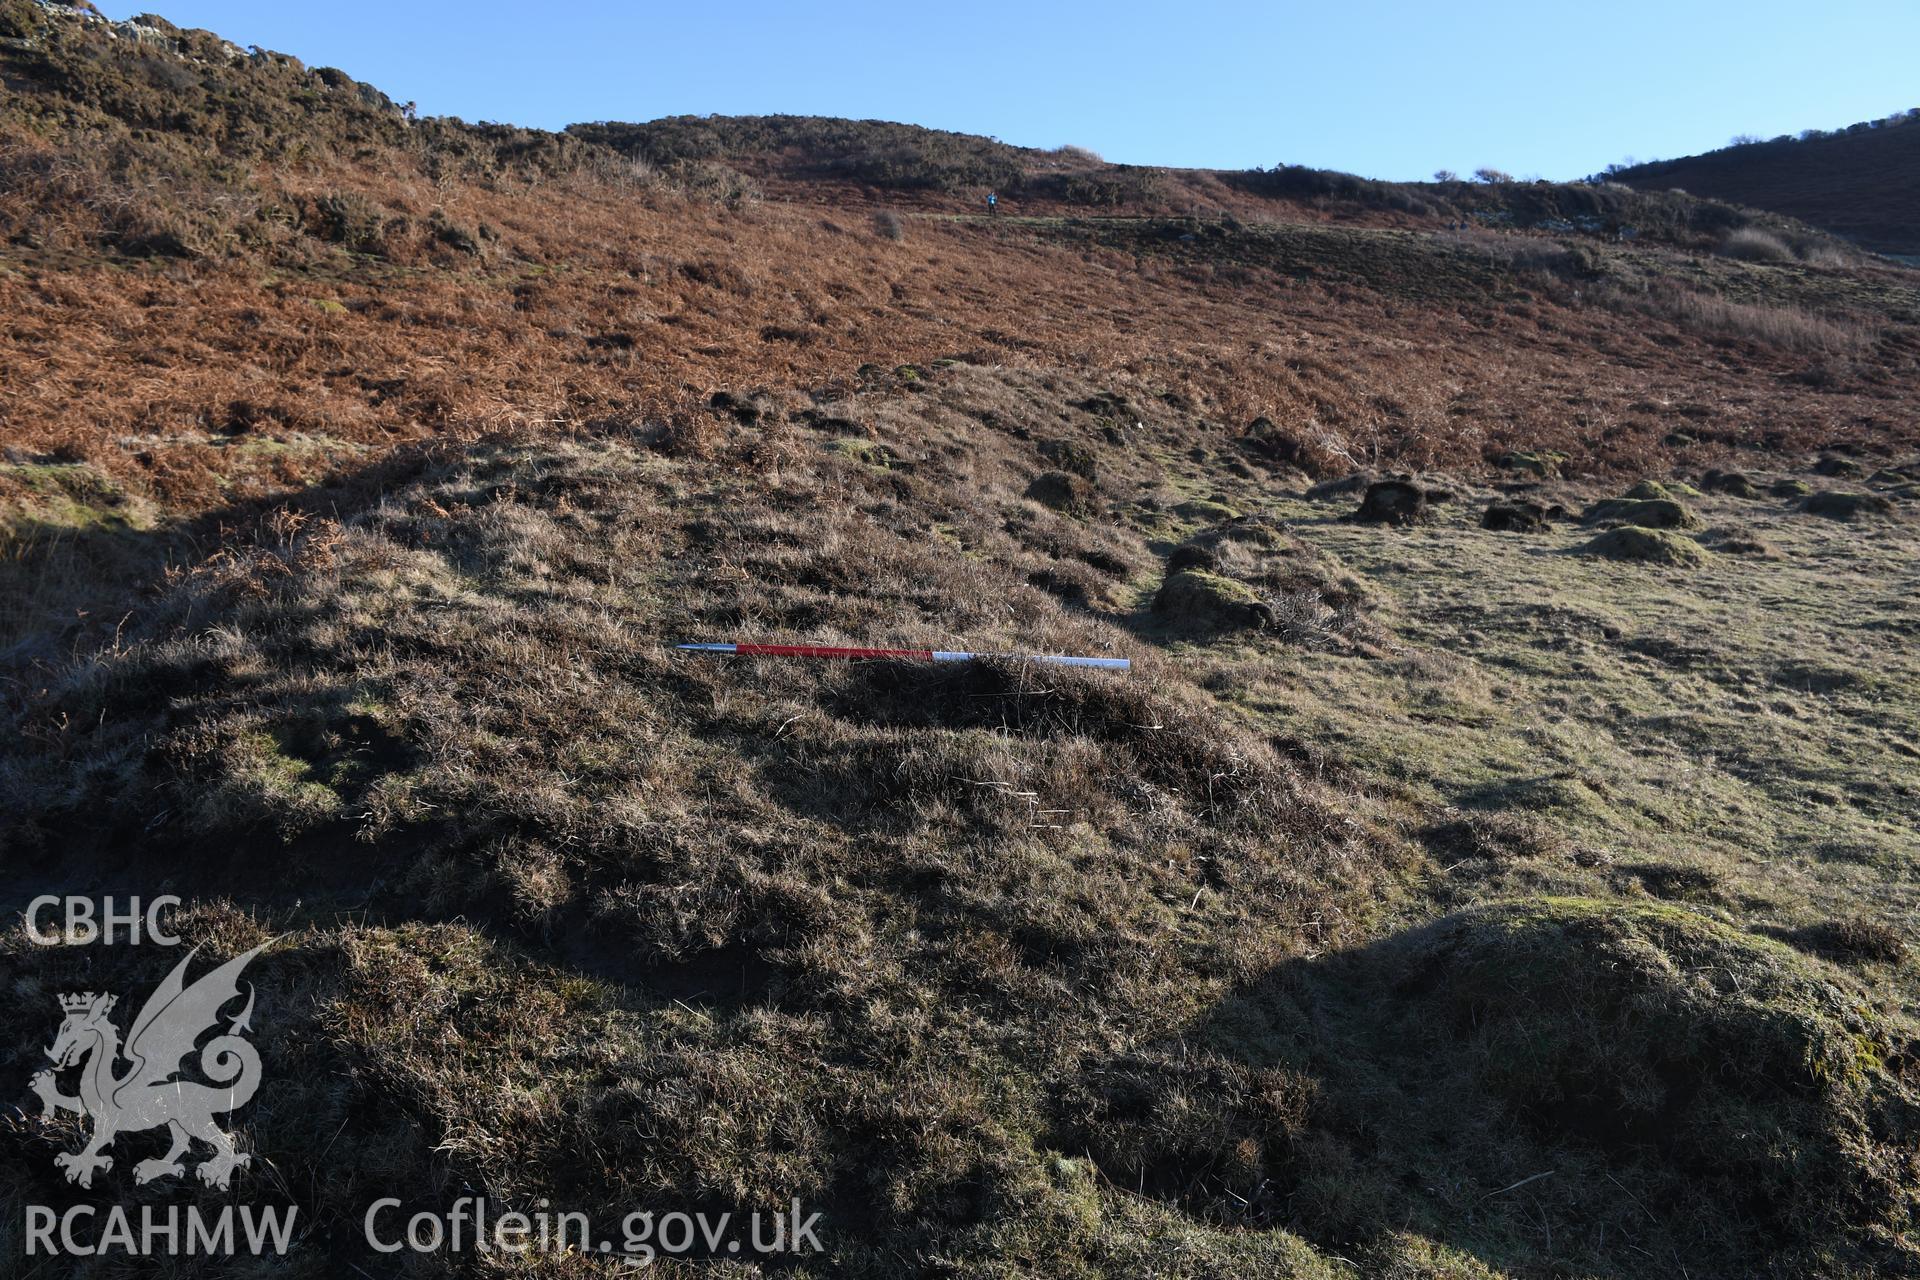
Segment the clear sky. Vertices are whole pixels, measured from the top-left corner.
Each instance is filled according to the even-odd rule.
[[[1101,3],[743,0],[525,5],[504,0],[263,3],[258,0],[147,0],[147,5],[101,4],[116,19],[153,7],[172,21],[340,68],[427,112],[553,128],[584,119],[645,120],[668,114],[812,114],[900,120],[1043,147],[1073,142],[1117,162],[1239,168],[1297,162],[1402,180],[1490,164],[1520,176],[1579,177],[1625,157],[1668,158],[1724,145],[1737,132],[1769,137],[1814,126],[1830,128],[1920,105],[1920,4],[1913,0],[1758,0],[1570,3],[1451,0]]]

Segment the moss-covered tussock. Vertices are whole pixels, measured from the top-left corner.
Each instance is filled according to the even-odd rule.
[[[1630,523],[1602,532],[1579,549],[1581,554],[1614,560],[1639,562],[1679,567],[1695,567],[1704,562],[1707,554],[1699,544],[1689,537],[1658,528],[1644,528]]]
[[[1176,571],[1165,579],[1154,599],[1154,610],[1177,626],[1198,630],[1269,626],[1274,615],[1271,606],[1247,584],[1219,574],[1195,568]]]
[[[1606,500],[1589,507],[1581,516],[1582,522],[1590,524],[1613,523],[1656,529],[1697,529],[1702,522],[1681,501],[1665,496],[1638,497],[1631,494],[1623,498]],[[1636,492],[1644,492],[1646,486],[1641,486]]]
[[[1373,632],[1366,615],[1369,602],[1364,585],[1328,554],[1311,547],[1279,521],[1262,514],[1235,516],[1229,517],[1198,532],[1172,549],[1165,563],[1165,575],[1151,602],[1153,612],[1173,634],[1198,636],[1244,629],[1270,629],[1287,641],[1315,646],[1350,645]]]
[[[1920,1118],[1911,1093],[1884,1064],[1913,1046],[1890,1043],[1859,988],[1784,946],[1741,935],[1687,912],[1571,900],[1491,908],[1446,921],[1403,943],[1400,984],[1428,994],[1430,1016],[1401,1024],[1429,1050],[1455,1059],[1502,1106],[1509,1122],[1557,1146],[1571,1139],[1610,1161],[1624,1161],[1670,1193],[1645,1198],[1674,1207],[1703,1242],[1725,1232],[1730,1252],[1744,1247],[1752,1256],[1791,1240],[1816,1257],[1863,1225],[1855,1216],[1869,1209],[1871,1229],[1851,1242],[1868,1250],[1904,1227],[1917,1205],[1900,1182]]]
[[[1614,1275],[1621,1241],[1655,1256],[1666,1274],[1880,1274],[1907,1261],[1898,1244],[1917,1210],[1911,1156],[1920,1135],[1920,1101],[1907,1074],[1915,1047],[1846,974],[1781,944],[1747,935],[1682,909],[1545,898],[1467,910],[1316,968],[1289,965],[1215,1013],[1201,1039],[1240,1070],[1288,1073],[1313,1101],[1298,1103],[1282,1146],[1267,1162],[1295,1203],[1314,1207],[1293,1225],[1314,1238],[1385,1247],[1380,1223],[1407,1223],[1522,1273],[1549,1261]],[[1525,1196],[1504,1201],[1497,1192],[1538,1174]]]

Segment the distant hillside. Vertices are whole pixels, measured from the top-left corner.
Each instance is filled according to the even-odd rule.
[[[1813,131],[1799,137],[1741,144],[1696,156],[1650,163],[1614,171],[1611,178],[1642,190],[1683,189],[1692,194],[1777,212],[1844,236],[1878,253],[1920,255],[1920,117],[1909,113],[1828,133]]]
[[[478,248],[480,229],[447,222],[461,195],[563,181],[632,195],[669,192],[728,207],[760,201],[954,213],[977,212],[991,190],[1006,214],[1159,216],[1329,222],[1412,229],[1479,225],[1492,230],[1636,238],[1695,249],[1712,248],[1751,224],[1803,244],[1812,233],[1722,202],[1593,183],[1391,183],[1297,165],[1223,172],[1112,164],[1076,146],[1040,149],[902,123],[799,116],[670,117],[645,123],[589,122],[559,132],[425,116],[339,70],[260,48],[243,49],[209,31],[185,30],[154,14],[116,23],[88,9],[26,0],[0,0],[0,239],[41,248],[105,247],[131,257],[302,259],[331,246],[402,264]]]
[[[376,454],[406,440],[525,424],[703,421],[715,393],[835,386],[860,370],[957,356],[1055,367],[1097,361],[1151,377],[1227,431],[1258,420],[1291,423],[1287,459],[1317,473],[1357,463],[1474,466],[1518,448],[1560,450],[1583,466],[1638,469],[1658,450],[1766,439],[1772,448],[1905,433],[1904,405],[1885,404],[1912,381],[1913,286],[1785,218],[1706,199],[1609,183],[1384,182],[1291,164],[1237,172],[1117,166],[1076,148],[1041,150],[899,123],[777,116],[580,124],[562,133],[425,116],[346,73],[144,15],[120,23],[71,6],[0,0],[0,313],[38,318],[0,331],[0,429],[29,466],[86,462],[175,514],[299,482],[297,458]],[[123,307],[149,313],[164,297],[181,309],[164,331],[180,345],[128,362]],[[1705,376],[1736,345],[1741,376],[1765,378],[1765,393],[1735,396]],[[1786,261],[1738,262],[1725,248],[1752,243]],[[279,432],[273,449],[233,449],[237,438]],[[31,487],[0,470],[0,504]]]
[[[643,123],[595,122],[570,125],[565,134],[596,148],[610,148],[648,171],[674,176],[695,168],[744,174],[754,189],[774,198],[807,203],[822,198],[924,208],[972,209],[987,191],[996,191],[1009,211],[1234,216],[1251,220],[1307,216],[1394,226],[1478,223],[1492,228],[1616,236],[1619,232],[1694,248],[1716,247],[1737,229],[1758,224],[1798,237],[1810,233],[1722,202],[1593,182],[1392,182],[1294,164],[1234,171],[1111,164],[1081,147],[1029,148],[989,138],[888,121],[777,115],[773,116],[674,116]]]

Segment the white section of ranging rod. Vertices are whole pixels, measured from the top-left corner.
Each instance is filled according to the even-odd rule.
[[[844,660],[876,659],[885,658],[935,662],[960,662],[989,658],[1118,671],[1130,671],[1130,660],[1125,658],[1061,655],[984,654],[959,651],[781,644],[731,643],[688,643],[674,646],[684,651],[751,656],[789,657]]]
[[[931,661],[940,662],[966,661],[983,658],[995,658],[1019,661],[1028,661],[1057,665],[1123,671],[1130,671],[1130,659],[1092,656],[995,654],[985,654],[951,651],[932,651]]]

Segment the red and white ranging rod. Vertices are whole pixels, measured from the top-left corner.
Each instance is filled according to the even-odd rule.
[[[1126,658],[1054,655],[989,654],[954,651],[780,644],[724,643],[677,644],[678,650],[744,656],[788,657],[835,660],[888,659],[933,662],[961,662],[987,658],[993,658],[1130,672],[1130,660]]]

